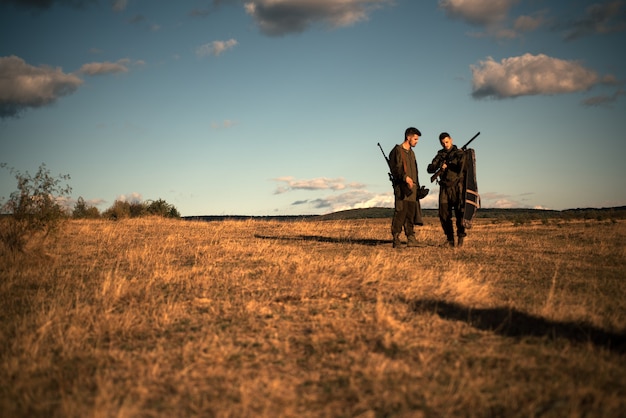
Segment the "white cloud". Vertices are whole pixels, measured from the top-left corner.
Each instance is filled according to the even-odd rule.
[[[133,193],[119,195],[116,199],[117,201],[133,203],[137,203],[142,202],[143,198],[141,193],[135,192],[131,192]]]
[[[307,204],[311,206],[315,209],[324,209],[328,212],[333,212],[353,209],[357,209],[377,207],[393,207],[394,198],[392,192],[381,194],[376,194],[363,190],[353,190],[337,194],[311,200],[299,201],[293,203],[292,205],[298,205]]]
[[[356,189],[364,187],[362,184],[354,182],[346,185],[344,178],[335,178],[335,179],[323,177],[311,179],[299,180],[289,176],[273,179],[276,181],[285,184],[279,185],[274,194],[280,194],[288,191],[299,190],[342,190],[348,188]]]
[[[519,38],[522,33],[534,31],[545,25],[548,21],[545,16],[548,12],[545,10],[535,12],[530,15],[522,15],[515,18],[510,18],[509,14],[514,5],[520,2],[518,0],[439,0],[439,7],[445,11],[447,16],[452,19],[457,19],[486,30],[483,32],[471,33],[471,36],[478,37],[493,37],[499,39],[512,39]]]
[[[292,203],[292,206],[307,205],[315,209],[324,209],[331,211],[378,207],[393,207],[394,201],[393,192],[375,193],[368,191],[364,184],[356,182],[346,182],[344,178],[328,178],[324,177],[300,180],[290,176],[272,179],[280,183],[273,194],[281,194],[298,190],[302,190],[318,192],[325,190],[331,190],[335,192],[326,196],[312,199],[297,200]],[[438,195],[437,190],[431,190],[430,194],[420,201],[422,208],[436,208],[438,204]]]
[[[22,59],[16,56],[0,57],[0,118],[19,116],[17,115],[27,108],[36,108],[52,104],[60,97],[71,94],[83,83],[82,79],[73,74],[66,74],[59,68],[44,66],[36,67],[28,64]]]
[[[333,212],[354,209],[361,209],[379,207],[392,208],[394,205],[394,197],[392,192],[382,193],[373,193],[363,189],[351,190],[311,200],[297,201],[291,205],[300,205],[307,204],[311,206],[315,209],[325,209],[329,212]],[[438,206],[438,193],[432,190],[429,195],[420,201],[420,205],[422,209],[436,209]]]
[[[225,51],[231,49],[239,43],[234,39],[230,39],[226,41],[217,40],[210,43],[205,44],[201,46],[196,49],[196,55],[200,57],[208,56],[212,55],[214,56],[218,56]]]
[[[439,7],[443,9],[449,17],[462,20],[474,25],[485,26],[492,25],[505,20],[510,9],[519,0],[439,0]]]
[[[117,62],[93,62],[82,65],[78,72],[91,76],[93,76],[120,73],[125,73],[129,71],[131,66],[142,66],[146,63],[142,60],[138,60],[133,63],[129,58],[119,59]]]
[[[576,61],[568,61],[543,55],[524,54],[522,56],[507,58],[497,62],[490,57],[470,67],[473,74],[473,95],[476,99],[489,97],[499,99],[528,95],[547,95],[569,93],[587,90],[601,81],[595,72],[584,67]]]
[[[550,209],[545,206],[537,204],[532,206],[526,203],[523,203],[527,196],[534,194],[532,193],[524,193],[516,196],[512,196],[500,193],[490,192],[481,193],[481,207],[485,208],[494,209]]]
[[[110,62],[96,62],[84,64],[80,69],[79,72],[91,76],[107,74],[120,73],[124,73],[129,71],[126,61],[119,61],[114,63]]]
[[[285,34],[302,32],[317,23],[323,23],[332,28],[345,27],[367,19],[369,14],[374,10],[388,4],[392,4],[393,0],[263,0],[254,0],[245,3],[246,12],[251,15],[262,32],[271,36],[280,36]]]
[[[430,192],[424,199],[420,200],[420,205],[422,209],[434,209],[438,208],[438,203],[439,189],[434,190],[432,188]]]
[[[522,206],[519,202],[512,200],[504,199],[500,199],[490,204],[489,207],[494,208],[502,209],[521,208],[525,206],[523,204]]]

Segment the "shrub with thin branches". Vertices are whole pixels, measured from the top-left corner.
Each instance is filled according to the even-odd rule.
[[[61,221],[67,217],[66,211],[60,202],[71,193],[71,186],[63,183],[70,179],[69,174],[61,174],[56,177],[52,176],[49,170],[43,162],[39,167],[37,173],[33,176],[27,172],[23,173],[2,163],[0,167],[8,169],[17,181],[17,190],[12,193],[6,202],[1,202],[1,210],[3,215],[11,215],[4,218],[0,228],[0,241],[12,251],[23,251],[26,244],[31,237],[41,232],[44,237],[57,229]]]

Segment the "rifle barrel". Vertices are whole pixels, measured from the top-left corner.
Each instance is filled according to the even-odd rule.
[[[465,150],[470,143],[475,139],[476,139],[476,137],[480,135],[480,131],[474,135],[474,136],[460,149]]]

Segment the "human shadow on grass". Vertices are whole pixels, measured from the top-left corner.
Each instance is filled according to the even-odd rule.
[[[261,239],[277,240],[292,241],[309,241],[344,244],[354,244],[370,246],[388,245],[392,245],[392,240],[374,239],[341,238],[313,235],[276,236],[255,234],[254,237]],[[420,243],[418,247],[427,247],[438,246],[425,243]],[[406,241],[402,244],[406,245]]]
[[[422,299],[423,300],[406,301],[414,312],[426,313],[431,312],[446,320],[463,321],[475,328],[486,331],[491,331],[499,335],[516,338],[525,337],[544,337],[552,340],[565,339],[573,343],[590,343],[598,347],[604,348],[618,354],[626,354],[626,334],[607,331],[584,322],[569,322],[553,321],[506,307],[486,308],[474,308],[455,303],[440,300]]]
[[[274,236],[255,234],[254,237],[261,239],[279,240],[290,241],[311,241],[331,243],[352,244],[357,244],[370,246],[374,246],[391,244],[392,240],[368,239],[340,238],[323,236],[313,235],[276,236]]]

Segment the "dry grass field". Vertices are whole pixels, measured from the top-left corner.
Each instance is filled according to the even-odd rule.
[[[152,219],[67,221],[59,234],[16,256],[0,251],[0,410],[3,417],[598,417],[626,416],[626,220],[544,221],[515,226],[512,222],[477,219],[462,249],[440,248],[444,239],[436,218],[429,218],[417,234],[424,247],[391,249],[390,219],[327,221],[228,220],[217,222]]]

